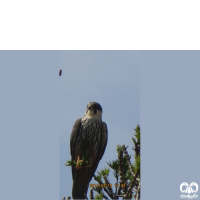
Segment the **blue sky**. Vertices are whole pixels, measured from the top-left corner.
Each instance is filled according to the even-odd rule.
[[[58,135],[58,123],[59,109],[57,105],[59,97],[58,72],[58,52],[54,51],[0,51],[0,119],[1,123],[0,128],[0,155],[1,159],[0,182],[1,191],[0,198],[6,200],[11,198],[24,200],[27,199],[58,199],[59,181],[59,173],[58,160],[59,151],[58,146],[59,142]]]
[[[93,101],[99,102],[103,108],[103,115],[102,119],[107,123],[108,129],[108,144],[104,155],[97,169],[97,171],[107,166],[106,162],[117,159],[116,145],[121,144],[119,145],[125,144],[129,146],[128,150],[131,155],[135,155],[132,149],[133,144],[131,139],[135,133],[134,130],[137,124],[140,124],[140,65],[140,53],[137,51],[60,51],[60,68],[62,69],[63,75],[59,78],[60,92],[60,157],[59,163],[60,167],[59,175],[60,179],[60,198],[71,195],[72,181],[71,168],[64,166],[67,160],[71,160],[69,142],[71,132],[73,125],[76,120],[84,115],[87,103]],[[110,181],[113,185],[116,183],[111,171]],[[92,178],[91,183],[96,183]]]
[[[67,181],[71,181],[71,170],[63,165],[70,158],[69,149],[69,139],[72,127],[76,119],[84,114],[87,102],[91,100],[99,101],[103,108],[103,120],[108,124],[109,137],[108,145],[104,156],[100,163],[99,168],[104,168],[105,162],[117,156],[115,149],[117,144],[127,143],[129,150],[133,155],[131,138],[134,132],[134,128],[138,122],[141,126],[141,167],[142,199],[148,199],[150,195],[155,200],[177,199],[181,197],[180,184],[183,182],[200,184],[199,169],[200,169],[199,154],[200,150],[199,141],[200,125],[199,127],[200,99],[199,87],[200,83],[200,51],[141,51],[125,52],[115,51],[116,57],[110,52],[99,52],[103,54],[96,59],[88,60],[84,67],[83,61],[86,56],[79,52],[55,51],[0,51],[0,155],[1,159],[0,182],[0,199],[8,200],[12,198],[24,200],[46,199],[53,200],[57,199],[61,196],[71,194],[71,186],[66,185]],[[78,74],[76,68],[81,64],[81,74],[86,70],[85,77]],[[64,74],[59,78],[58,72],[62,66]],[[100,81],[95,81],[96,74],[100,75]],[[133,64],[133,68],[128,64],[123,63],[127,61]],[[90,68],[96,66],[107,66],[103,68]],[[75,59],[76,53],[80,55],[79,60]],[[84,79],[92,80],[90,82],[84,83]],[[97,88],[100,93],[92,93]],[[64,179],[59,179],[62,171]],[[115,57],[116,65],[111,63]],[[123,135],[119,138],[121,131]],[[99,54],[95,50],[94,54]],[[140,66],[139,71],[136,66]],[[84,95],[85,90],[88,94]]]

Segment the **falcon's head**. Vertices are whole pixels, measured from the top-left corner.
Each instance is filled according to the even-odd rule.
[[[87,108],[85,114],[93,117],[94,116],[101,117],[102,115],[102,108],[100,104],[96,102],[90,102],[87,104]]]

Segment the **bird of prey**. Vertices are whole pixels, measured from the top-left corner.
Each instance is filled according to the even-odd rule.
[[[85,199],[87,194],[88,186],[91,180],[104,153],[107,144],[108,136],[107,126],[105,122],[102,121],[102,108],[100,104],[95,102],[89,102],[86,109],[85,114],[82,118],[77,119],[73,127],[70,139],[70,145],[71,161],[75,161],[77,162],[76,166],[72,164],[72,176],[73,180],[72,193],[72,199]],[[89,161],[88,164],[83,165],[79,165],[82,161],[84,155],[85,159]]]
[[[62,70],[60,68],[59,72],[59,76],[63,75],[62,74]]]

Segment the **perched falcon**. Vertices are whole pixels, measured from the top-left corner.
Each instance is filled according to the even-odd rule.
[[[85,199],[87,194],[88,186],[91,180],[104,153],[107,144],[108,136],[107,126],[105,122],[102,122],[102,108],[100,104],[95,102],[88,102],[87,107],[85,114],[82,118],[77,119],[73,127],[70,140],[70,144],[71,160],[77,161],[77,165],[72,165],[72,176],[73,180],[72,193],[72,199]],[[79,165],[82,161],[83,158],[89,161],[87,164]]]

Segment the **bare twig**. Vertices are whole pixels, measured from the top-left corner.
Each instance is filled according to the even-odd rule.
[[[106,176],[103,176],[104,179],[106,184],[108,187],[107,187],[109,192],[111,193],[112,197],[113,198],[115,194],[113,192],[112,187],[110,187],[110,184]]]
[[[137,181],[141,181],[140,180],[138,177],[137,179],[132,169],[131,163],[130,160],[130,155],[129,157],[127,150],[126,152],[126,148],[129,146],[126,147],[123,147],[123,151],[126,157],[129,167],[129,169],[133,177],[135,177]]]
[[[94,198],[93,193],[93,189],[91,189],[90,192],[90,199],[93,200]]]
[[[132,192],[134,185],[136,179],[140,184],[140,180],[141,179],[137,178],[138,173],[134,174],[131,164],[130,160],[130,156],[129,156],[127,151],[126,150],[128,146],[127,147],[123,147],[123,151],[126,157],[129,167],[129,169],[133,177],[133,180],[132,180],[127,192],[125,196],[123,197],[126,198],[130,195],[132,195]]]
[[[137,189],[137,191],[136,200],[139,200],[140,198],[140,181]]]
[[[103,197],[108,200],[108,197],[103,194]]]
[[[113,199],[112,193],[111,195],[105,186],[104,188],[103,186],[104,191],[108,194],[111,199]],[[96,176],[94,174],[94,178],[99,184],[103,184],[103,182],[99,181],[98,180]]]
[[[122,189],[123,193],[125,193],[125,189],[122,187],[121,186],[123,183],[123,170],[122,165],[123,151],[118,151],[118,155],[119,165],[119,170],[120,180],[119,184],[120,186],[118,191],[118,195],[119,195],[119,191],[121,191]]]

